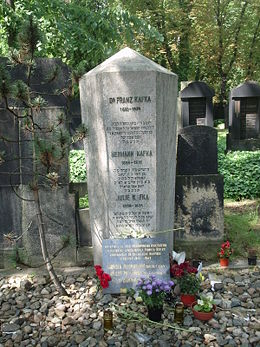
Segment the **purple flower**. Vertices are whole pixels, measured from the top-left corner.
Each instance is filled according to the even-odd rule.
[[[151,296],[152,295],[152,291],[150,290],[148,290],[147,293],[147,295]]]
[[[171,288],[174,284],[174,282],[173,281],[169,281],[168,284]]]
[[[145,285],[141,287],[143,288],[141,289],[146,290],[146,286]]]
[[[145,287],[149,290],[152,290],[152,286],[153,285],[149,284]]]
[[[170,286],[169,285],[165,285],[164,288],[165,291],[169,291],[170,290]]]

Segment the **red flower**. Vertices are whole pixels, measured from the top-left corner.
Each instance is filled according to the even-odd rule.
[[[101,287],[104,289],[109,287],[109,285],[108,280],[107,280],[103,278],[102,278],[100,282]]]
[[[96,274],[98,277],[102,276],[103,272],[103,270],[101,266],[100,265],[96,265],[94,266],[96,273]]]
[[[96,274],[100,282],[101,287],[103,288],[107,288],[109,287],[109,283],[107,282],[111,281],[111,276],[103,271],[102,267],[100,265],[96,265],[94,266],[96,273]]]
[[[234,250],[229,247],[231,246],[229,241],[225,241],[227,242],[222,243],[221,247],[220,252],[217,253],[218,257],[223,258],[228,258],[232,255],[233,251]]]
[[[102,278],[108,281],[111,281],[111,276],[109,274],[105,273],[104,272]]]

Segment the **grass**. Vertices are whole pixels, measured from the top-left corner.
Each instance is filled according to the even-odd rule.
[[[260,216],[259,212],[260,200],[248,200],[239,202],[235,202],[228,200],[230,201],[225,201],[224,218],[225,234],[225,238],[229,240],[232,244],[232,248],[234,249],[234,256],[240,256],[247,257],[248,249],[252,248],[256,249],[258,257],[260,257]]]

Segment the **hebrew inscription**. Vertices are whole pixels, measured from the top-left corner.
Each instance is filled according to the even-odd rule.
[[[119,96],[115,93],[111,93],[107,99],[107,104],[108,112],[111,116],[106,122],[106,129],[109,154],[110,188],[110,207],[109,215],[110,231],[119,238],[122,233],[141,230],[146,231],[154,230],[155,226],[155,202],[156,158],[156,132],[155,115],[154,113],[156,109],[155,94],[152,89],[149,94],[145,95]]]

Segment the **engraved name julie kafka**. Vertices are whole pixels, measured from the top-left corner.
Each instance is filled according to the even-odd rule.
[[[123,232],[154,230],[156,223],[155,207],[156,201],[155,188],[156,166],[156,136],[155,111],[156,107],[155,100],[155,92],[151,89],[148,94],[140,94],[141,90],[147,90],[147,82],[144,75],[144,86],[140,88],[134,88],[140,93],[133,95],[128,95],[128,90],[112,91],[107,99],[108,112],[111,116],[106,123],[107,140],[109,151],[110,185],[110,199],[111,207],[109,212],[110,228],[113,235],[119,235]]]

